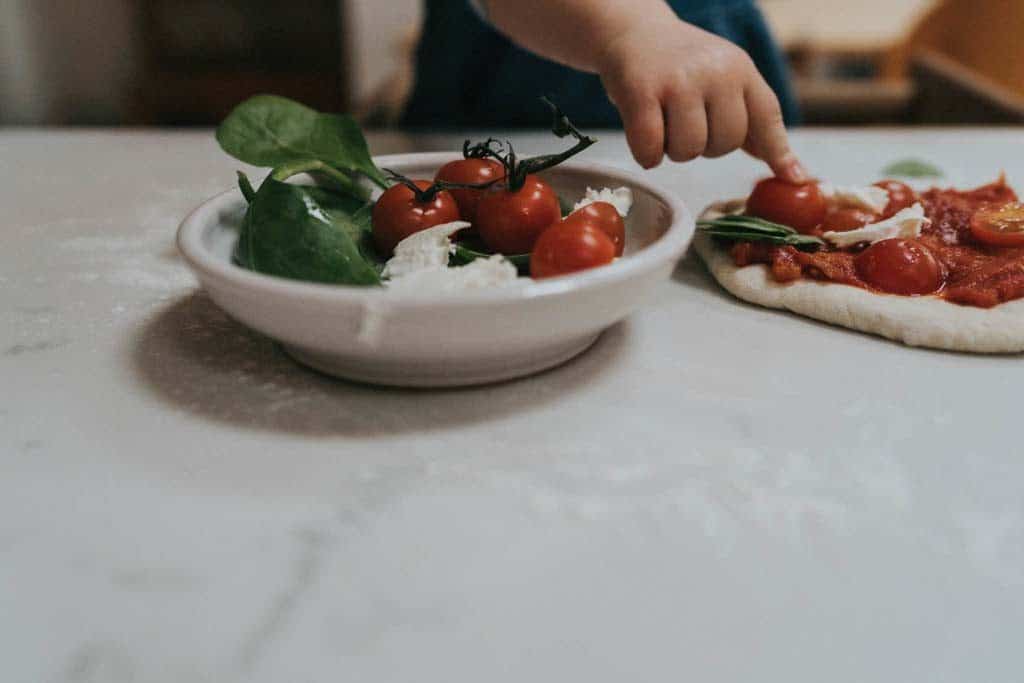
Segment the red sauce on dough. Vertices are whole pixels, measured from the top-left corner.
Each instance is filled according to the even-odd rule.
[[[945,286],[935,295],[957,304],[988,308],[1007,301],[1024,297],[1024,247],[999,247],[982,244],[973,238],[970,231],[970,219],[979,208],[1017,201],[1017,194],[1001,178],[996,182],[968,191],[934,188],[921,194],[919,199],[932,223],[923,229],[918,241],[932,252],[945,271]],[[837,250],[830,248],[812,252],[797,251],[794,247],[742,242],[733,245],[731,252],[736,265],[766,264],[777,282],[790,282],[802,278],[840,283],[867,289],[874,289],[860,278],[854,265],[859,249]]]

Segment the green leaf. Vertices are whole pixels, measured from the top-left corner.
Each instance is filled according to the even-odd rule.
[[[730,230],[756,232],[768,235],[785,236],[798,234],[796,230],[787,226],[751,216],[741,215],[728,215],[712,220],[702,220],[697,222],[698,228],[721,230]]]
[[[241,267],[253,270],[251,251],[251,234],[250,219],[251,211],[247,210],[243,218],[239,233],[239,236],[232,254],[234,262]]]
[[[812,250],[823,246],[824,242],[818,237],[800,234],[792,228],[752,216],[738,215],[730,215],[711,220],[697,221],[697,229],[706,234],[719,238],[734,241],[762,242],[783,245],[789,245],[804,250]]]
[[[488,259],[495,253],[479,250],[462,243],[455,243],[455,249],[450,258],[449,264],[455,266],[465,265],[477,259]],[[509,261],[521,272],[529,271],[529,264],[530,254],[517,254],[515,255],[502,255]]]
[[[365,202],[369,200],[370,194],[369,189],[360,185],[343,172],[339,171],[319,160],[299,160],[294,162],[290,162],[274,168],[269,176],[278,181],[284,181],[290,178],[304,173],[312,176],[321,185],[325,185],[336,191],[350,196]]]
[[[905,159],[894,162],[887,166],[882,170],[882,174],[886,176],[890,176],[910,178],[941,178],[944,174],[939,168],[927,162],[916,159]]]
[[[321,188],[284,183],[268,177],[257,192],[245,218],[235,258],[239,264],[261,273],[305,281],[350,285],[380,285],[380,274],[383,264],[373,249],[371,238],[371,205],[352,197],[337,194]]]
[[[219,126],[216,133],[217,140],[225,152],[246,163],[262,167],[274,167],[305,161],[320,161],[332,168],[350,173],[362,173],[382,187],[386,185],[383,174],[373,163],[365,140],[359,127],[351,117],[345,115],[320,113],[295,101],[272,95],[257,95],[238,105]]]
[[[241,171],[236,171],[239,188],[246,200],[246,201],[251,203],[256,193],[249,179],[245,173]]]

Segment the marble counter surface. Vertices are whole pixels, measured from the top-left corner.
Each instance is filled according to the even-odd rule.
[[[326,379],[294,365],[269,343],[224,317],[200,291],[173,247],[174,230],[189,208],[232,184],[236,164],[219,152],[210,133],[6,131],[0,133],[0,676],[3,683],[82,682],[122,683],[277,682],[770,681],[795,682],[1019,681],[1024,596],[1024,457],[1019,432],[1022,359],[926,352],[739,303],[723,294],[689,256],[643,311],[607,333],[587,355],[550,373],[498,386],[443,392],[383,390]],[[1019,131],[806,131],[793,140],[813,171],[841,182],[874,177],[887,162],[912,154],[937,162],[958,182],[987,182],[1002,168],[1024,186],[1024,138]],[[735,155],[652,172],[693,205],[744,192],[763,169]],[[455,148],[461,137],[385,135],[370,140],[375,152]],[[607,133],[588,157],[631,167],[621,135]],[[546,136],[517,136],[517,149],[544,149]]]

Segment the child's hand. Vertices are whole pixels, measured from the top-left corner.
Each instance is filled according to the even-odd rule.
[[[725,40],[681,21],[666,22],[659,17],[639,22],[610,41],[595,64],[608,94],[622,115],[628,142],[636,161],[646,168],[657,166],[666,152],[673,161],[687,161],[700,156],[718,157],[740,148],[765,161],[778,177],[795,183],[807,180],[807,174],[790,149],[778,100],[744,50]]]

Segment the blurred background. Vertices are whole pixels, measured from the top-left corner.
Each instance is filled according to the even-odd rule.
[[[412,81],[411,66],[421,8],[418,0],[49,0],[0,0],[0,124],[67,125],[212,125],[237,102],[256,92],[272,92],[296,98],[318,108],[354,112],[363,122],[387,127],[397,120]],[[762,0],[760,5],[790,61],[805,123],[825,125],[1024,123],[1024,0]]]

